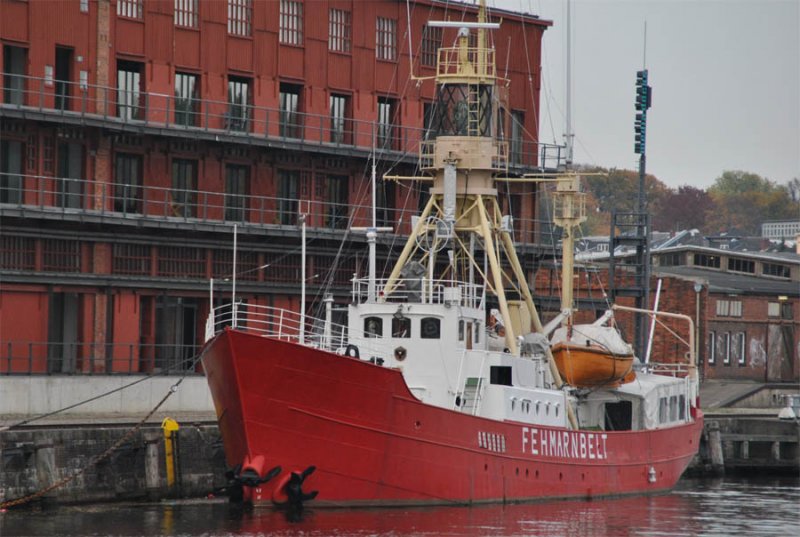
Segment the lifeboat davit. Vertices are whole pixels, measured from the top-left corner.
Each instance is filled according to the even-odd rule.
[[[551,351],[560,374],[565,382],[573,386],[589,388],[594,387],[613,387],[632,380],[636,377],[633,371],[634,353],[630,345],[626,343],[615,329],[611,327],[591,325],[576,325],[570,328],[564,327],[557,329],[551,340]]]

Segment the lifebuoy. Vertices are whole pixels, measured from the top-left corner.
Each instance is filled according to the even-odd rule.
[[[360,358],[360,354],[359,350],[357,346],[353,344],[348,344],[345,349],[345,356],[356,358]]]

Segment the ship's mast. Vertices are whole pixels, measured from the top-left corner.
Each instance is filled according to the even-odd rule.
[[[497,200],[495,175],[506,175],[508,144],[495,139],[496,87],[495,51],[487,45],[486,30],[499,28],[499,24],[487,22],[485,1],[481,0],[476,22],[429,22],[430,26],[459,29],[457,47],[443,48],[438,51],[436,76],[437,96],[433,129],[436,135],[434,140],[422,142],[420,152],[420,169],[429,175],[421,177],[384,177],[390,180],[416,179],[431,182],[430,198],[415,226],[384,288],[384,299],[396,291],[401,282],[401,272],[409,263],[416,262],[425,266],[431,285],[435,282],[470,281],[470,274],[477,274],[485,280],[488,293],[495,297],[506,330],[505,343],[511,354],[518,354],[517,336],[541,326],[525,276],[515,252],[510,233],[510,220],[504,218]],[[521,303],[519,321],[513,323],[509,301],[516,299]],[[482,260],[476,259],[474,246],[476,242],[482,248],[489,270],[485,272]],[[477,31],[476,47],[470,47],[469,37],[471,30]],[[437,251],[448,254],[444,263],[437,263]],[[420,243],[426,243],[432,247],[423,248]],[[426,241],[419,239],[433,236]]]

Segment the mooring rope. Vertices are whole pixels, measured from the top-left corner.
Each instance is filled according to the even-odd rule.
[[[116,442],[104,452],[90,460],[85,466],[73,473],[29,495],[0,503],[0,509],[8,509],[29,503],[42,497],[52,490],[59,488],[67,484],[86,472],[90,468],[98,464],[109,457],[123,444],[139,431],[140,429],[167,400],[174,393],[175,393],[185,377],[185,375],[172,385],[167,393],[147,415]]]

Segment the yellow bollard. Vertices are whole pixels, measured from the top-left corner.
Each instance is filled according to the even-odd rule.
[[[162,422],[161,426],[163,431],[165,443],[165,454],[166,468],[167,486],[172,489],[175,484],[176,469],[175,460],[175,434],[180,428],[178,423],[174,419],[167,417]]]

